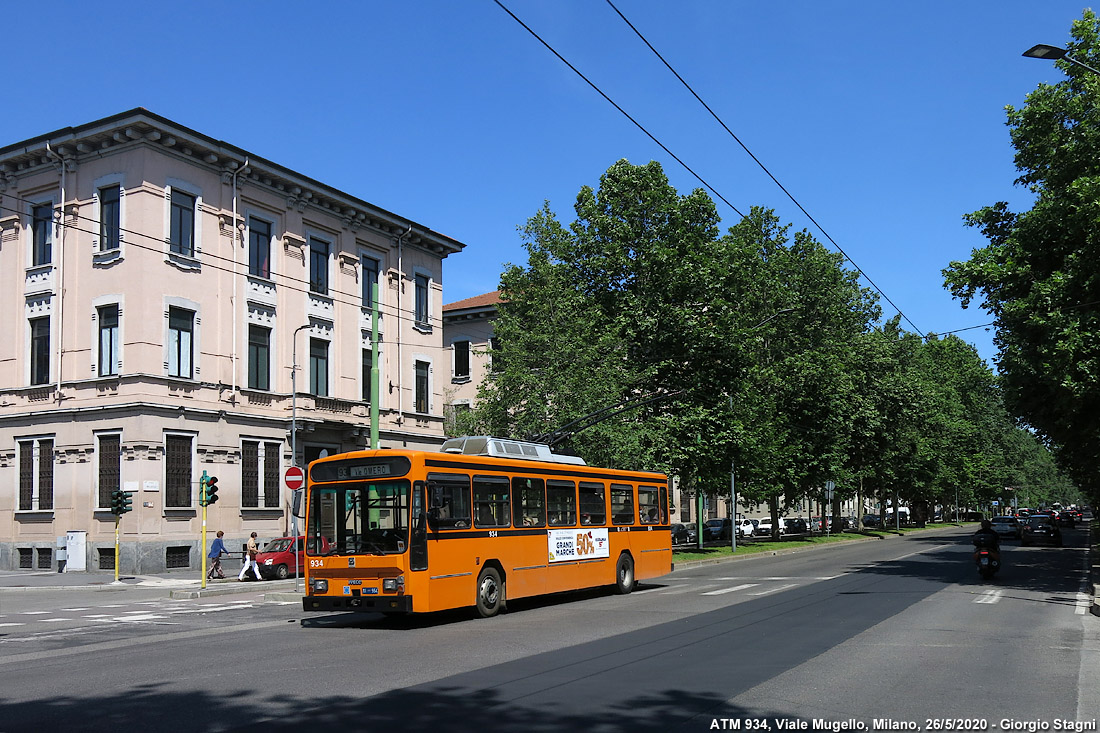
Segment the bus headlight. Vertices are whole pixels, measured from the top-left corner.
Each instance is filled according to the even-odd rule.
[[[312,593],[319,594],[327,593],[328,589],[328,580],[321,578],[311,578],[310,583]]]
[[[403,593],[405,584],[404,580],[404,576],[399,576],[395,578],[387,578],[383,579],[382,588],[383,592],[388,592],[390,593],[399,592]]]

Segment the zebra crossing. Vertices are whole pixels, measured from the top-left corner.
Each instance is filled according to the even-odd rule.
[[[169,600],[141,601],[124,604],[107,604],[96,606],[79,606],[65,607],[52,610],[31,610],[12,613],[0,613],[0,629],[20,630],[20,627],[29,630],[37,626],[73,624],[81,625],[158,623],[171,624],[182,621],[184,617],[240,611],[269,604],[254,598],[247,598],[228,601]]]
[[[700,578],[678,578],[672,582],[641,588],[634,591],[634,595],[648,594],[662,596],[666,595],[693,594],[703,597],[727,597],[735,599],[741,596],[748,597],[757,597],[777,593],[814,582],[832,580],[848,574],[842,573],[838,575],[805,577],[788,576]],[[990,589],[975,593],[971,603],[986,605],[997,604],[1005,597],[1005,591],[1001,589]]]

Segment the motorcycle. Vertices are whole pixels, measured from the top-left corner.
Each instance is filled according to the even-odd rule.
[[[988,536],[978,535],[973,539],[976,549],[974,556],[977,569],[981,577],[985,580],[991,579],[1000,567],[1000,562],[997,542]]]

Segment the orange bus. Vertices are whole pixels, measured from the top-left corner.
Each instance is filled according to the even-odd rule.
[[[587,466],[578,458],[553,454],[547,445],[486,437],[467,437],[448,440],[440,452],[398,449],[356,451],[319,459],[309,465],[305,502],[307,546],[305,611],[415,613],[474,606],[482,617],[496,616],[507,600],[612,584],[620,594],[630,593],[637,580],[664,576],[672,570],[667,476],[657,473],[621,471]]]

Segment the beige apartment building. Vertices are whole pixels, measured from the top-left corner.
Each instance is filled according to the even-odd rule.
[[[383,446],[435,447],[443,441],[443,396],[453,368],[442,340],[442,262],[463,243],[251,153],[140,109],[0,147],[0,428],[0,568],[57,569],[64,545],[66,571],[114,568],[115,517],[109,510],[112,490],[133,491],[133,511],[120,517],[121,573],[144,573],[201,566],[199,487],[202,474],[219,477],[219,501],[208,509],[208,529],[224,531],[231,548],[256,530],[262,540],[287,533],[291,524],[283,472],[323,455],[367,447],[370,430],[371,286],[378,284],[379,443]]]

